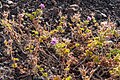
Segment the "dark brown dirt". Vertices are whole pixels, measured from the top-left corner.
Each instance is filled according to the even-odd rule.
[[[63,13],[64,12],[69,9],[69,6],[75,4],[79,6],[78,10],[78,12],[79,10],[83,17],[84,16],[88,15],[93,12],[94,13],[96,14],[96,17],[98,20],[103,19],[101,13],[106,15],[108,17],[109,15],[112,20],[120,19],[120,0],[53,0],[49,1],[49,0],[48,1],[46,0],[45,5],[46,3],[46,7],[50,8],[51,7],[56,7],[54,6],[61,7],[63,9]]]
[[[54,11],[50,13],[55,13],[52,15],[57,15],[55,14],[59,11],[56,10],[62,10],[62,12],[66,13],[64,14],[70,13],[74,13],[69,11],[72,9],[70,9],[70,5],[73,5],[74,4],[78,6],[77,11],[79,11],[81,14],[83,18],[87,15],[90,15],[90,13],[95,13],[96,15],[96,19],[98,19],[99,20],[104,18],[102,14],[106,15],[107,17],[110,16],[111,20],[113,20],[120,19],[120,0],[28,0],[30,1],[24,0],[25,1],[19,0],[11,0],[15,3],[11,5],[7,4],[8,3],[4,1],[10,1],[8,0],[2,0],[1,2],[3,7],[1,8],[1,12],[4,12],[2,11],[7,10],[7,8],[11,10],[11,15],[16,15],[22,11],[22,9],[28,12],[34,11],[37,7],[38,9],[38,7],[41,2],[44,3],[45,3],[46,8],[47,12],[49,8],[50,12],[51,10],[55,10]],[[75,6],[74,8],[76,8]],[[50,15],[49,17],[51,17]]]

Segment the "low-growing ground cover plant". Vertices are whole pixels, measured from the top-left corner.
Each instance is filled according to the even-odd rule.
[[[12,16],[12,19],[8,19],[9,13],[10,15],[9,11],[5,11],[2,15],[3,17],[0,21],[2,31],[0,34],[1,49],[0,58],[0,75],[2,80],[106,80],[119,80],[120,78],[120,32],[117,28],[116,24],[110,20],[108,16],[108,20],[101,22],[97,22],[97,21],[94,16],[95,15],[90,15],[86,16],[86,19],[81,19],[81,16],[79,12],[75,13],[72,15],[65,15],[60,12],[58,13],[59,17],[58,17],[56,22],[52,21],[53,20],[44,21],[46,15],[48,14],[45,14],[45,4],[41,3],[39,8],[38,8],[30,13],[30,12],[23,11],[18,15],[16,17]]]

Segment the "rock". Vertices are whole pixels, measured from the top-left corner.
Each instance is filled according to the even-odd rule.
[[[109,5],[108,3],[108,8],[112,10],[114,7],[113,8],[114,5],[110,3]]]
[[[53,14],[53,18],[54,17],[58,16],[59,12],[59,8],[55,7],[51,8],[48,12],[49,15],[49,12],[52,16]]]
[[[4,43],[4,37],[0,35],[0,43]]]
[[[2,14],[4,11],[8,11],[10,6],[6,4],[4,4],[2,10],[3,11]]]
[[[107,18],[107,15],[103,13],[101,13],[102,17]]]
[[[13,1],[9,0],[3,0],[1,1],[7,4],[13,4]]]
[[[102,18],[100,14],[96,14],[95,17],[96,20],[100,20]]]
[[[119,27],[120,27],[120,20],[116,20],[116,26]]]
[[[15,8],[10,11],[10,15],[17,15],[19,12],[19,7],[17,7]]]
[[[1,1],[0,4],[0,8],[2,8],[3,7]]]
[[[42,77],[34,77],[33,80],[45,80],[45,78],[41,76]]]
[[[78,8],[80,7],[76,4],[72,4],[74,5],[70,5],[70,7]]]
[[[27,9],[28,14],[29,13],[31,13],[36,10],[33,8],[30,9]]]
[[[71,7],[67,10],[75,11],[78,11],[79,7],[77,4],[74,4],[69,6]]]
[[[103,19],[107,19],[107,15],[103,13],[99,12],[98,11],[95,15],[95,19],[98,20]]]
[[[8,0],[7,4],[8,3],[9,4],[13,4],[13,2]]]

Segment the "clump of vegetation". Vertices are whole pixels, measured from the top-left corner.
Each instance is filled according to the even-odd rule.
[[[0,21],[1,27],[3,27],[3,33],[0,33],[1,40],[1,44],[0,63],[1,67],[0,68],[0,73],[1,79],[6,80],[40,80],[40,79],[45,80],[96,80],[109,79],[107,80],[114,79],[119,79],[120,73],[120,43],[119,38],[120,36],[119,31],[114,23],[108,20],[108,21],[98,23],[95,19],[94,14],[93,16],[89,15],[86,19],[87,20],[83,20],[79,17],[81,17],[79,13],[75,13],[75,14],[70,16],[61,14],[58,19],[57,23],[52,23],[52,21],[46,22],[43,21],[45,14],[44,10],[46,5],[42,4],[41,4],[39,9],[37,9],[31,13],[25,12],[22,13],[17,16],[17,18],[13,17],[12,19],[8,19],[9,12],[7,12],[7,11],[3,13],[3,17]]]

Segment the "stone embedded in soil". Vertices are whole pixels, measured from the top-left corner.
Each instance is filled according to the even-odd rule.
[[[120,20],[116,20],[116,26],[119,27],[120,27]]]
[[[103,13],[100,14],[105,18],[107,17],[107,15]]]
[[[95,18],[96,20],[107,19],[109,17],[105,14],[100,12],[98,12],[95,14]]]
[[[2,0],[2,2],[9,4],[13,4],[13,1],[9,0]]]
[[[45,80],[45,78],[41,76],[42,77],[36,77],[32,80]]]
[[[90,10],[93,12],[97,13],[97,9],[98,10],[102,13],[106,14],[107,16],[110,15],[111,19],[114,20],[120,18],[120,13],[119,15],[120,9],[120,0],[82,0],[81,2],[80,0],[80,5],[79,6],[83,8],[85,8],[83,12],[81,13],[87,14],[89,9]],[[101,19],[100,17],[99,19]]]
[[[3,7],[1,1],[0,4],[0,8],[2,8]]]
[[[70,5],[70,7],[78,8],[80,7],[76,4],[72,4],[74,5]]]
[[[13,4],[13,2],[12,1],[8,1],[8,4]]]

